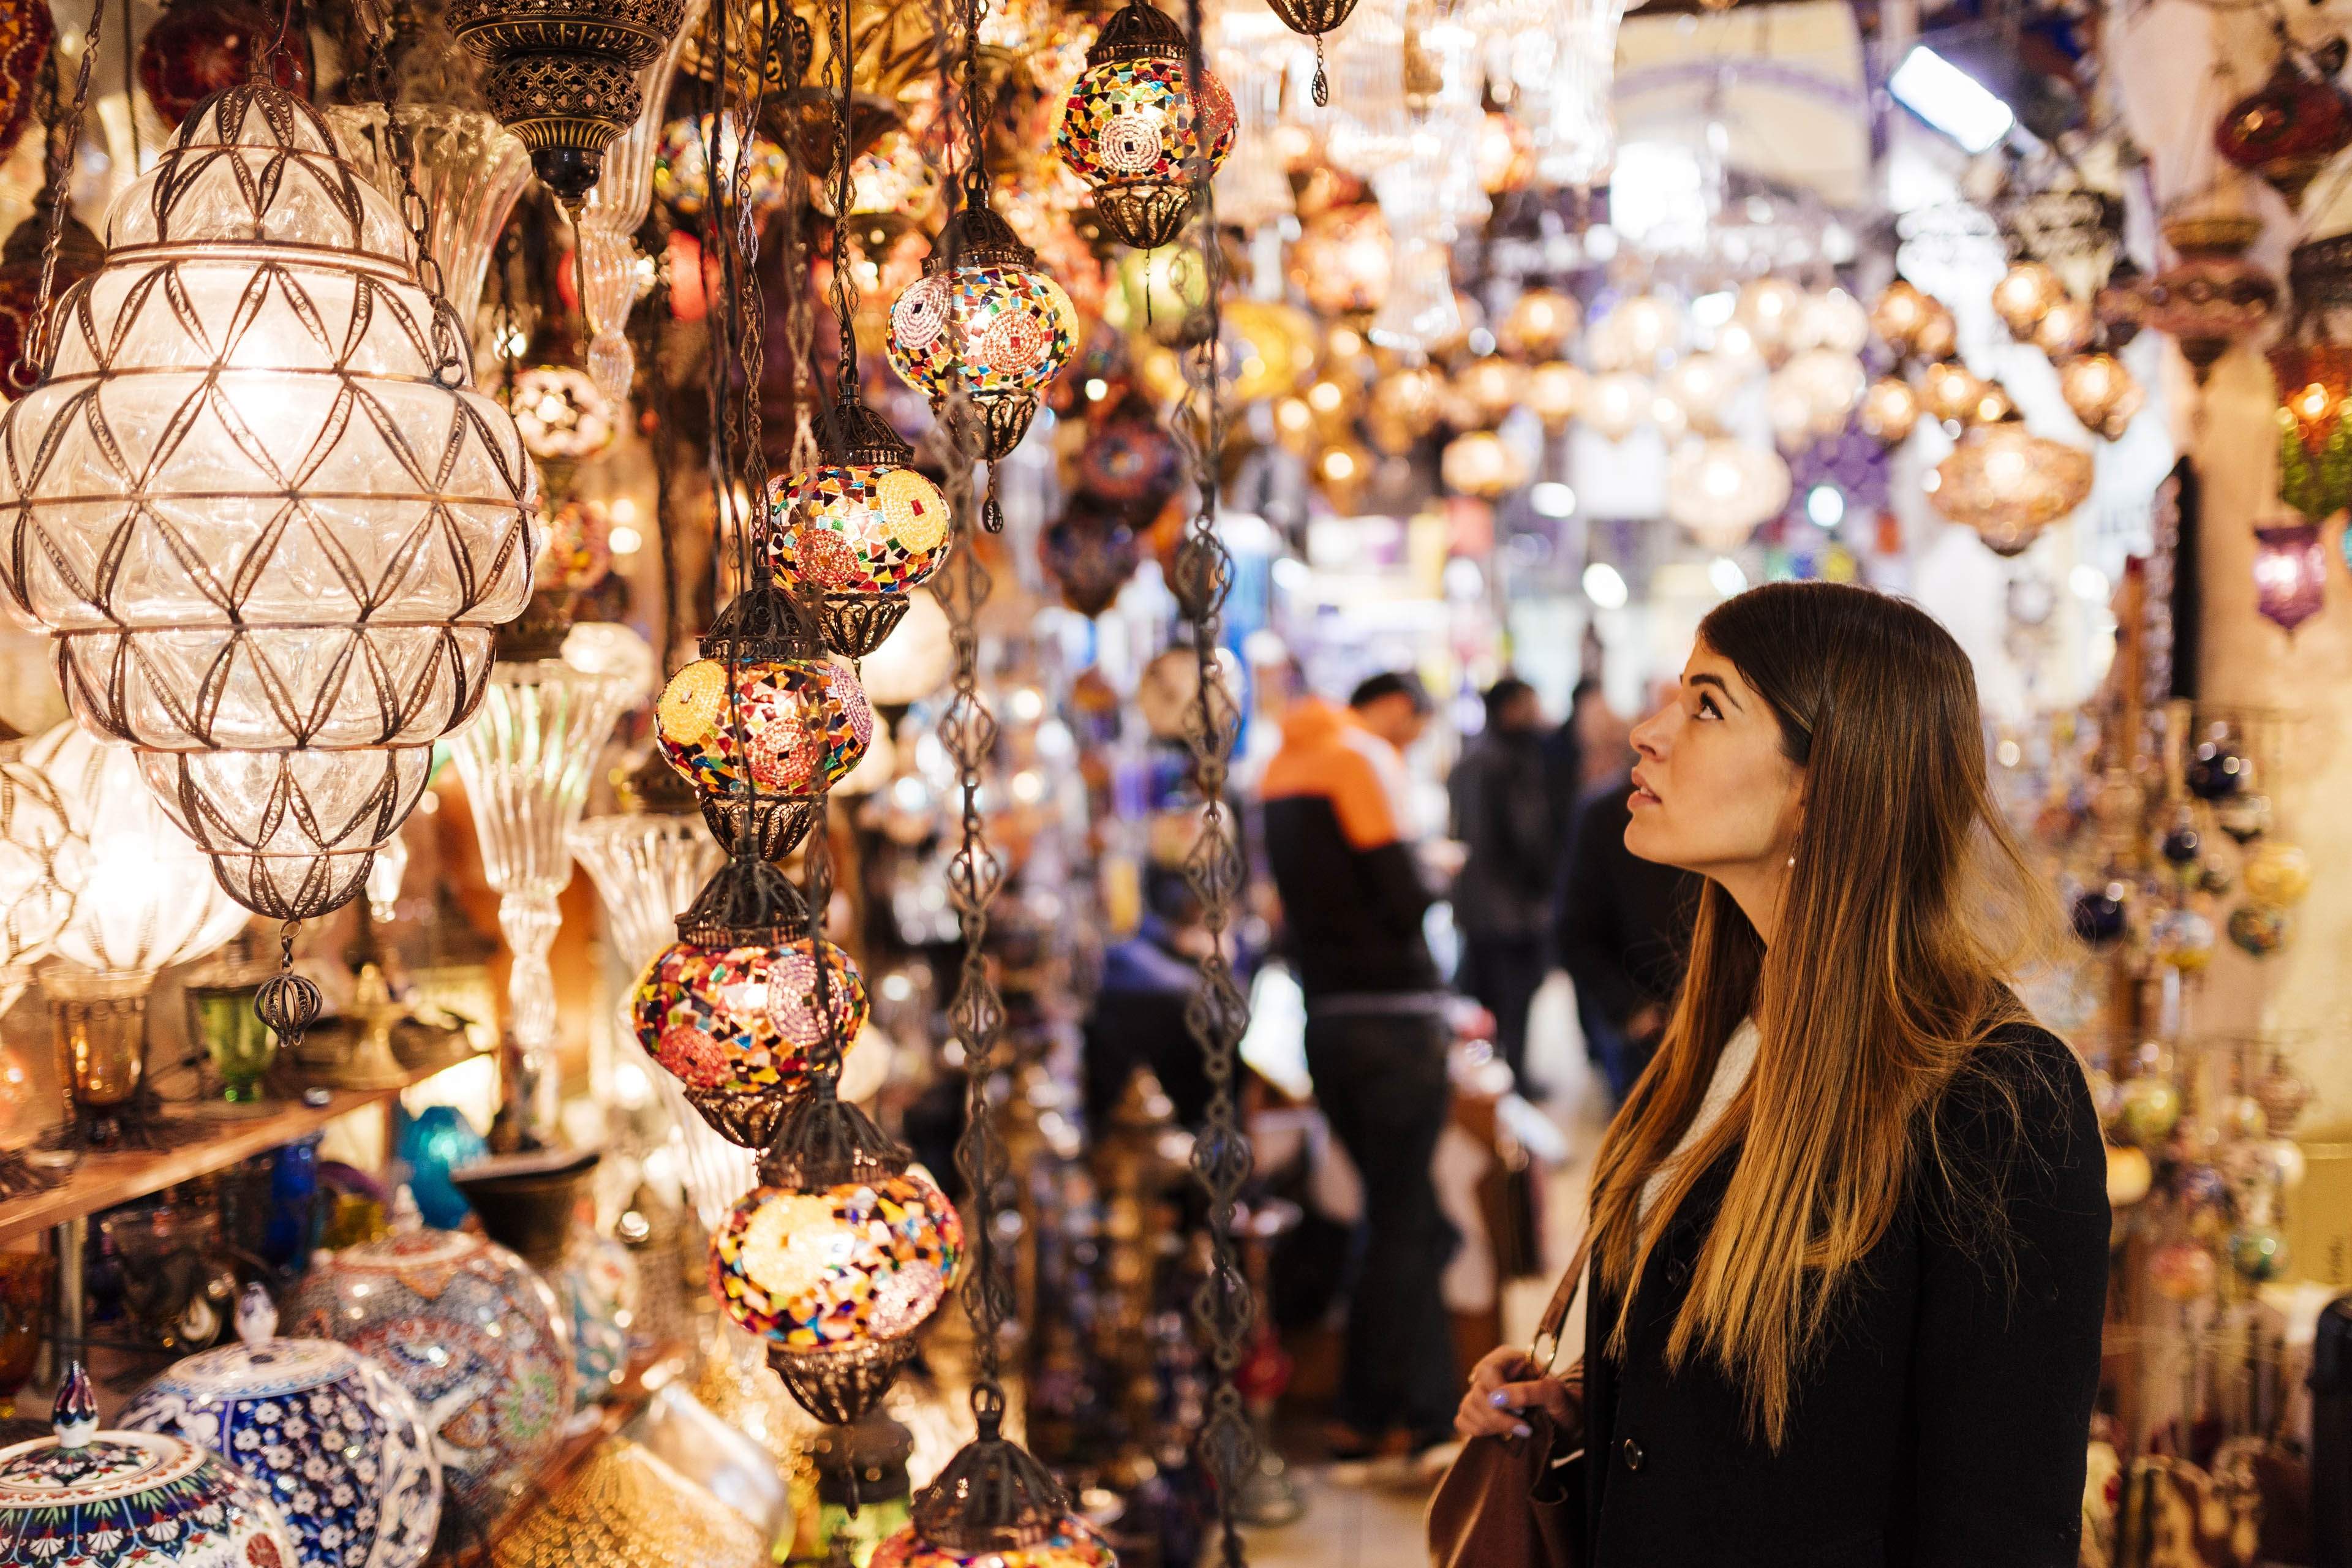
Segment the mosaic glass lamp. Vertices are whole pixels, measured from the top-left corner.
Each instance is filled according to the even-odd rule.
[[[950,552],[951,533],[948,504],[937,486],[913,468],[914,453],[882,417],[856,397],[854,391],[834,408],[828,434],[837,460],[771,481],[768,556],[777,586],[797,601],[817,605],[826,645],[845,658],[862,658],[879,647],[907,613],[910,594],[935,574]]]
[[[1129,0],[1105,22],[1069,94],[1055,142],[1065,161],[1095,191],[1095,209],[1106,231],[1124,245],[1149,250],[1171,243],[1183,227],[1192,205],[1192,168],[1202,159],[1213,172],[1222,165],[1233,146],[1236,126],[1234,104],[1223,86],[1203,67],[1194,89],[1182,26],[1147,0]]]

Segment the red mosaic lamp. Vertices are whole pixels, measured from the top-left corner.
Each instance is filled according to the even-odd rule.
[[[2233,103],[2221,116],[2214,135],[2220,155],[2235,166],[2258,175],[2294,206],[2320,171],[2352,142],[2352,100],[2313,61],[2290,47],[2260,89]]]

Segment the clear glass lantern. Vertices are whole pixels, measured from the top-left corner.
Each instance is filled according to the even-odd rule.
[[[22,762],[0,762],[0,1017],[9,1011],[31,982],[33,962],[45,952],[74,912],[78,891],[87,873],[88,846],[71,830],[65,803],[45,772]]]
[[[511,417],[469,386],[468,355],[455,315],[418,284],[413,242],[392,203],[360,176],[310,105],[275,88],[244,87],[214,98],[109,210],[106,265],[62,302],[47,378],[0,415],[0,503],[10,534],[0,582],[59,639],[59,676],[82,722],[140,749],[140,765],[173,821],[212,856],[223,886],[246,907],[281,919],[323,914],[360,892],[373,849],[395,832],[423,791],[433,742],[464,721],[481,697],[497,627],[521,612],[530,594],[534,479]]]
[[[502,661],[494,672],[477,716],[452,740],[455,760],[472,810],[488,882],[499,895],[499,922],[513,958],[508,987],[518,1079],[509,1089],[527,1131],[545,1131],[554,1125],[558,1087],[552,1060],[557,1010],[549,955],[562,919],[557,898],[571,880],[573,861],[569,832],[581,819],[598,761],[618,717],[637,695],[632,682],[615,676],[583,670],[559,658]]]

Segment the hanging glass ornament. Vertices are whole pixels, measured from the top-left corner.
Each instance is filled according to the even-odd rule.
[[[1588,394],[1589,379],[1581,369],[1568,362],[1554,360],[1539,363],[1529,373],[1526,402],[1549,431],[1557,433],[1577,416]]]
[[[491,251],[531,173],[528,150],[489,113],[438,104],[401,104],[398,121],[411,153],[406,167],[427,215],[426,250],[439,268],[444,293],[463,331],[470,334],[476,324]],[[353,166],[394,203],[402,200],[404,166],[388,143],[385,110],[380,102],[330,106],[321,111]]]
[[[485,63],[482,89],[493,112],[526,143],[540,178],[576,218],[602,172],[604,149],[637,118],[644,105],[639,71],[663,55],[681,30],[687,0],[451,0],[443,16],[451,33]]]
[[[2100,351],[2066,360],[2059,368],[2060,391],[2073,414],[2087,429],[2109,441],[2121,438],[2145,403],[2145,392],[2132,374],[2111,353]]]
[[[1585,386],[1576,417],[1604,438],[1613,442],[1623,440],[1653,416],[1657,399],[1653,384],[1645,377],[1620,371],[1590,378]]]
[[[1131,391],[1107,413],[1093,421],[1073,463],[1078,489],[1101,501],[1111,503],[1124,517],[1140,525],[1158,515],[1174,492],[1179,478],[1179,456],[1173,440],[1149,400]]]
[[[762,860],[781,858],[805,837],[824,792],[854,768],[872,737],[872,712],[855,674],[811,646],[793,622],[793,610],[773,586],[758,586],[732,601],[699,644],[702,658],[677,672],[662,693],[656,713],[656,738],[670,763],[696,787],[706,823],[730,854],[747,842]]]
[[[1870,316],[1858,300],[1841,288],[1832,287],[1807,294],[1801,306],[1789,341],[1795,351],[1824,349],[1859,356],[1868,345],[1871,334]]]
[[[1581,322],[1581,310],[1573,296],[1555,289],[1535,288],[1523,292],[1512,304],[1496,328],[1496,344],[1505,353],[1538,361],[1552,360],[1561,353]]]
[[[677,921],[677,941],[657,953],[638,982],[630,1005],[640,1047],[677,1083],[684,1097],[710,1127],[742,1148],[766,1145],[784,1110],[807,1089],[812,1054],[834,1033],[851,1040],[867,1017],[867,1000],[862,978],[847,953],[828,942],[812,949],[804,905],[797,891],[772,866],[738,857],[723,864]],[[825,969],[826,1011],[820,1013],[814,999],[819,964]]]
[[[1722,553],[1739,548],[1758,526],[1780,515],[1788,507],[1792,489],[1788,465],[1776,452],[1727,437],[1691,440],[1677,450],[1668,463],[1664,486],[1664,511],[1669,520],[1688,530],[1706,548]]]
[[[902,131],[886,132],[870,149],[856,155],[851,168],[850,237],[870,258],[879,259],[909,227],[925,225],[936,218],[940,189],[939,174],[925,158],[919,140]],[[830,182],[818,174],[811,179],[814,205],[824,216],[835,216],[835,201]]]
[[[1526,64],[1534,65],[1549,51],[1550,68],[1518,76],[1521,84],[1535,82],[1533,102],[1538,180],[1548,185],[1586,192],[1605,182],[1613,166],[1618,139],[1613,110],[1618,36],[1627,7],[1623,0],[1570,0],[1551,9],[1549,49],[1528,49]]]
[[[2031,334],[2030,342],[2055,363],[2061,362],[2089,345],[2097,329],[2094,308],[2070,296],[2062,296],[2045,311]]]
[[[902,293],[892,309],[887,359],[904,382],[928,396],[941,417],[956,417],[953,393],[961,389],[964,419],[973,424],[964,438],[992,468],[986,521],[992,531],[1002,526],[995,498],[996,467],[1025,436],[1040,395],[1070,355],[1081,332],[1075,309],[1059,285],[1039,267],[1034,253],[988,205],[985,185],[975,180],[968,183],[961,206],[924,265],[924,277]]]
[[[1116,510],[1099,506],[1082,494],[1066,511],[1039,534],[1040,563],[1057,585],[1063,605],[1077,614],[1092,619],[1110,607],[1139,565],[1142,551],[1134,531]]]
[[[1094,208],[1106,231],[1121,243],[1144,250],[1172,243],[1188,220],[1193,199],[1192,165],[1203,158],[1213,173],[1223,163],[1235,139],[1235,108],[1224,87],[1205,68],[1199,72],[1197,103],[1184,29],[1149,0],[1129,0],[1106,20],[1069,94],[1055,140],[1063,159],[1094,191]]]
[[[46,61],[49,59],[57,33],[50,6],[37,0],[18,0],[5,8],[5,21],[0,21],[0,160],[11,153],[33,120],[37,89]]]
[[[1979,411],[1991,389],[1991,384],[1958,361],[1930,363],[1922,374],[1920,405],[1929,416],[1942,423],[1963,425],[1976,422]]]
[[[2089,452],[2032,434],[2021,422],[2011,419],[1980,425],[1969,430],[1925,482],[1930,503],[1941,516],[1973,528],[1996,554],[2021,554],[2044,528],[2070,513],[2088,497],[2095,470]]]
[[[1661,360],[1677,351],[1685,335],[1686,321],[1680,305],[1657,293],[1646,290],[1621,300],[1601,318],[1587,335],[1587,353],[1597,371],[1652,374]]]
[[[2325,559],[2320,525],[2306,519],[2255,528],[2256,552],[2252,567],[2257,611],[2290,634],[2325,607]]]
[[[2270,320],[2279,297],[2276,283],[2257,266],[2235,257],[2192,254],[2147,281],[2143,290],[2145,324],[2173,337],[2201,387],[2217,361],[2234,344],[2251,338]]]
[[[1314,103],[1318,110],[1328,106],[1330,100],[1324,52],[1324,37],[1339,26],[1355,9],[1357,0],[1269,0],[1269,6],[1288,29],[1315,40],[1317,64],[1311,89]]]
[[[2284,950],[2293,934],[2293,918],[2285,911],[2266,906],[2248,904],[2232,909],[2226,921],[2226,931],[2233,945],[2255,958],[2272,956]]]
[[[946,500],[933,482],[913,468],[914,452],[881,416],[865,405],[849,381],[849,396],[835,405],[825,430],[835,461],[770,482],[767,557],[776,585],[794,600],[817,605],[826,646],[847,658],[862,658],[882,645],[905,614],[910,595],[938,571],[951,549],[951,528]]]
[[[549,502],[568,501],[572,479],[579,467],[608,451],[619,433],[614,405],[592,377],[574,366],[552,363],[534,364],[515,371],[506,399],[525,447],[549,481]]]
[[[1804,302],[1804,294],[1793,282],[1775,275],[1751,279],[1741,287],[1735,301],[1732,321],[1746,331],[1756,352],[1768,364],[1780,365],[1796,347],[1794,341]]]
[[[1859,419],[1864,430],[1890,447],[1902,445],[1915,429],[1922,410],[1918,395],[1908,382],[1895,376],[1883,376],[1873,382],[1865,394]]]
[[[1491,429],[1527,401],[1528,370],[1515,362],[1494,354],[1473,360],[1454,375],[1452,389],[1456,419],[1459,425]]]
[[[838,1060],[819,1072],[807,1097],[787,1112],[760,1163],[761,1185],[742,1196],[712,1235],[709,1269],[713,1292],[729,1319],[764,1342],[770,1362],[802,1406],[827,1425],[843,1426],[871,1410],[915,1350],[915,1333],[945,1300],[964,1252],[959,1215],[938,1188],[864,1113],[835,1095]]]
[[[1927,333],[1940,304],[1906,279],[1897,277],[1886,287],[1870,311],[1870,326],[1875,334],[1898,359],[1922,353],[1921,338]],[[1937,358],[1941,355],[1925,354],[1928,358]]]
[[[2289,46],[2263,86],[2226,109],[2215,129],[2215,144],[2224,160],[2258,175],[2294,206],[2322,169],[2352,142],[2352,103],[2330,75]]]
[[[919,592],[910,595],[909,608],[891,638],[860,663],[859,676],[870,704],[886,716],[931,696],[947,683],[953,663],[953,647],[947,616],[934,592]]]
[[[625,330],[635,301],[652,284],[651,266],[636,248],[635,237],[650,212],[655,147],[680,55],[702,18],[707,0],[687,0],[674,34],[644,68],[639,82],[642,101],[625,129],[604,148],[602,171],[580,211],[575,258],[581,306],[591,333],[584,358],[585,367],[615,405],[626,405],[635,375],[635,353]],[[772,55],[766,63],[781,67]]]
[[[1447,444],[1441,454],[1440,473],[1443,485],[1450,491],[1492,501],[1524,485],[1529,477],[1527,464],[1509,444],[1492,431],[1475,430],[1465,433]]]
[[[453,316],[416,281],[415,248],[392,204],[357,176],[316,111],[279,89],[246,86],[215,97],[109,211],[109,263],[66,303],[48,379],[0,415],[0,494],[14,532],[0,582],[60,640],[59,672],[84,722],[138,746],[145,773],[175,821],[212,856],[224,886],[246,907],[282,919],[319,915],[359,893],[374,848],[394,834],[424,788],[433,742],[463,721],[480,698],[497,626],[520,613],[530,592],[531,472],[511,418],[470,387],[464,338]]]
[[[1992,307],[2011,335],[2020,342],[2031,341],[2043,316],[2065,296],[2064,286],[2053,268],[2037,260],[2026,259],[2014,262],[1994,287],[1991,296]]]
[[[298,12],[281,32],[279,9],[251,0],[170,0],[137,47],[137,79],[166,132],[175,131],[199,104],[214,94],[252,81],[265,70],[276,86],[306,98],[314,70],[308,26]]]

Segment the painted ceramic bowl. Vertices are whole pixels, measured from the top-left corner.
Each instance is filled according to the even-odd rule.
[[[11,1568],[294,1568],[299,1560],[296,1541],[261,1486],[205,1447],[164,1432],[100,1431],[89,1379],[74,1363],[58,1398],[54,1435],[0,1449],[0,1563]]]
[[[806,1352],[909,1333],[936,1310],[953,1279],[964,1246],[959,1216],[939,1188],[920,1173],[909,1171],[868,1183],[852,1183],[818,1192],[796,1192],[763,1185],[744,1195],[713,1235],[710,1257],[711,1286],[721,1306],[735,1321],[777,1348]]]
[[[547,1283],[510,1251],[466,1233],[418,1230],[320,1256],[292,1304],[291,1321],[298,1334],[333,1339],[378,1359],[416,1401],[436,1434],[450,1505],[485,1527],[502,1513],[557,1447],[572,1408],[574,1369],[570,1330]]]
[[[444,1485],[432,1436],[415,1400],[379,1363],[344,1345],[328,1340],[272,1339],[277,1315],[263,1287],[252,1285],[237,1314],[241,1342],[184,1359],[142,1389],[121,1416],[124,1428],[173,1435],[219,1454],[268,1493],[295,1539],[299,1562],[312,1568],[416,1568],[429,1554],[441,1510]]]

